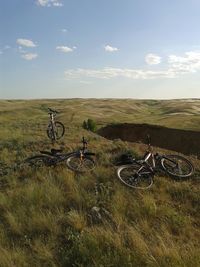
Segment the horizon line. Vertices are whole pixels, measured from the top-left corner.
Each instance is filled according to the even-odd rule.
[[[126,97],[122,98],[118,97],[105,97],[107,98],[101,97],[72,97],[68,98],[64,97],[52,98],[47,98],[43,97],[45,98],[0,98],[0,101],[24,101],[24,100],[28,101],[45,100],[82,100],[80,99],[87,100],[150,100],[161,101],[178,100],[200,100],[200,97],[193,97],[185,98],[187,97],[179,98],[138,98]]]

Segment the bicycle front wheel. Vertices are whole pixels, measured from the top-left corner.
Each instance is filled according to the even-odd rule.
[[[93,159],[89,157],[85,156],[82,158],[80,158],[80,155],[73,155],[68,158],[67,159],[66,163],[69,169],[70,169],[77,172],[87,172],[93,170],[95,167],[95,163]]]
[[[136,164],[132,164],[130,165],[126,165],[120,166],[117,170],[117,175],[118,177],[121,181],[123,183],[127,186],[137,189],[147,189],[151,187],[153,183],[152,173],[149,171],[143,166]]]
[[[65,128],[63,124],[61,122],[57,121],[55,123],[55,136],[57,140],[61,138],[64,134],[65,132]]]
[[[185,158],[181,156],[177,155],[166,155],[168,156],[164,156],[161,160],[161,164],[163,168],[169,175],[180,178],[185,178],[189,177],[193,174],[194,170],[194,168],[191,162]]]

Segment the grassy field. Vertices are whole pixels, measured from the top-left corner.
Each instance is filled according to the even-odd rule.
[[[78,175],[67,169],[65,164],[52,168],[32,169],[28,168],[17,170],[6,176],[0,177],[0,267],[90,267],[200,267],[200,196],[199,175],[200,163],[197,159],[190,157],[197,170],[196,175],[190,180],[178,182],[166,176],[156,176],[153,187],[149,190],[143,192],[130,189],[121,184],[116,175],[116,171],[112,163],[114,157],[126,151],[132,151],[134,155],[139,156],[145,152],[145,145],[125,142],[118,140],[111,141],[82,129],[83,120],[90,118],[96,121],[99,128],[109,123],[127,122],[138,123],[148,123],[183,129],[200,130],[200,100],[173,100],[169,101],[139,100],[100,100],[73,99],[67,100],[0,101],[0,162],[11,166],[17,162],[23,161],[26,157],[36,154],[39,150],[53,148],[46,136],[46,128],[48,121],[47,107],[55,108],[61,112],[57,119],[65,124],[66,130],[65,136],[53,147],[63,149],[67,152],[81,146],[80,141],[83,135],[88,138],[90,150],[96,152],[97,167],[91,174]],[[94,210],[98,210],[99,217],[95,219]]]

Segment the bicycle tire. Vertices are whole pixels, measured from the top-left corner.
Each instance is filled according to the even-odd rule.
[[[47,130],[47,135],[49,139],[54,140],[58,140],[63,136],[65,132],[65,128],[63,124],[61,122],[57,121],[56,121],[54,125],[55,125],[55,133],[54,131],[51,123],[48,125]]]
[[[38,167],[49,166],[50,164],[50,162],[51,158],[47,156],[43,155],[38,155],[31,157],[27,158],[24,162],[27,166],[34,167]]]
[[[145,166],[142,167],[144,167],[140,172],[139,169],[143,166],[136,163],[135,164],[125,165],[120,166],[117,170],[117,175],[121,182],[127,186],[136,189],[147,189],[151,187],[153,183],[153,177],[152,173],[145,168]],[[138,172],[139,170],[139,174]]]
[[[194,167],[192,163],[188,160],[182,156],[176,155],[165,155],[161,160],[161,165],[165,172],[172,176],[179,178],[186,178],[191,176],[194,172]]]
[[[68,168],[72,170],[73,171],[82,173],[85,172],[92,171],[95,167],[95,162],[92,158],[88,156],[84,156],[82,160],[81,161],[80,155],[75,154],[67,158],[66,163]]]

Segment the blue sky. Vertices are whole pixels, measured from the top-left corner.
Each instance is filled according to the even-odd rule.
[[[6,99],[25,98],[70,98],[74,97],[121,98],[152,98],[156,99],[200,97],[200,36],[199,32],[200,24],[200,0],[194,0],[106,0],[1,0],[0,5],[0,98]]]

